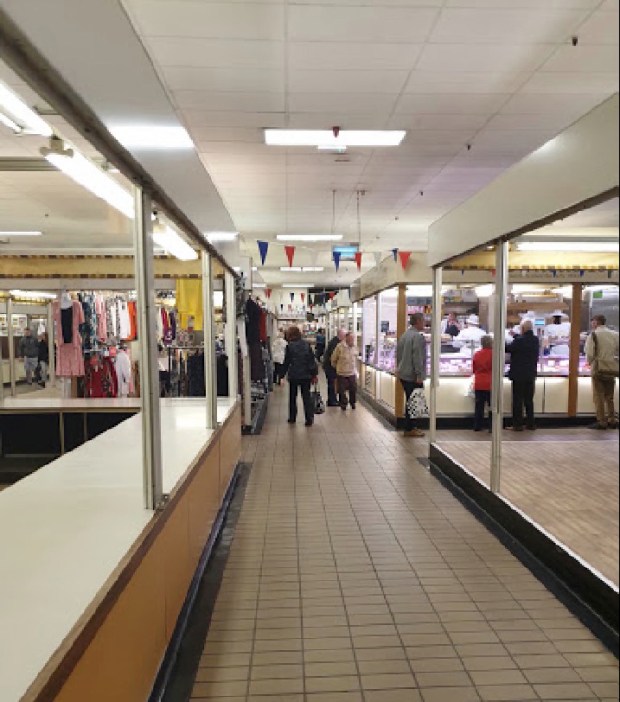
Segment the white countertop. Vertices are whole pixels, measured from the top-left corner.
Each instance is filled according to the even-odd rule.
[[[137,415],[56,460],[0,493],[0,685],[2,702],[17,702],[64,639],[151,519],[153,513],[143,508],[141,444],[141,420]],[[171,491],[185,471],[206,445],[213,433],[204,429],[205,403],[203,398],[162,400],[162,443],[165,493]],[[218,401],[218,421],[224,422],[235,402],[225,398]]]
[[[83,411],[87,410],[94,411],[135,411],[141,408],[140,398],[78,398],[30,397],[26,394],[13,398],[7,398],[0,403],[0,412],[60,412]],[[187,398],[193,400],[198,398]]]

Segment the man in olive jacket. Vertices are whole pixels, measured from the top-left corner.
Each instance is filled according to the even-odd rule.
[[[426,376],[427,360],[427,348],[426,341],[422,333],[425,327],[425,319],[423,314],[417,313],[411,316],[411,326],[399,339],[397,347],[397,363],[398,377],[403,387],[406,397],[405,422],[405,436],[419,438],[424,437],[424,433],[415,426],[415,419],[410,415],[409,400],[415,389],[423,388]]]

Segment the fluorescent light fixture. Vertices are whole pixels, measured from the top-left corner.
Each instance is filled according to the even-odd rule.
[[[155,225],[153,232],[153,238],[154,242],[169,254],[182,261],[196,260],[198,256],[197,252],[175,231],[171,227],[164,225]]]
[[[620,248],[619,242],[585,241],[551,241],[547,242],[537,241],[518,242],[517,249],[524,252],[551,252],[584,253],[620,253]]]
[[[41,231],[0,231],[0,237],[34,237],[43,235]]]
[[[123,126],[109,127],[110,133],[126,148],[162,150],[173,149],[187,149],[194,148],[194,144],[187,130],[180,126],[167,126],[135,125],[133,126]]]
[[[204,235],[210,243],[227,242],[232,242],[236,240],[239,236],[238,232],[206,232]]]
[[[474,287],[474,290],[478,298],[486,298],[491,297],[494,293],[495,289],[495,285],[491,284],[487,284]]]
[[[301,267],[297,266],[289,267],[284,266],[279,268],[281,272],[322,272],[325,270],[324,267],[316,266]]]
[[[264,289],[267,287],[266,284],[262,283],[255,283],[251,286],[255,289]]]
[[[336,137],[334,130],[307,130],[285,129],[264,129],[265,144],[276,146],[311,146],[337,150],[349,147],[395,147],[401,144],[407,132],[401,130],[339,130]]]
[[[126,190],[117,182],[91,161],[78,152],[70,149],[65,150],[63,142],[58,139],[51,139],[51,148],[42,148],[41,152],[44,157],[57,168],[71,178],[77,183],[98,197],[102,199],[127,217],[133,219],[135,215],[134,199],[131,193]]]
[[[23,131],[47,137],[51,137],[53,133],[52,129],[45,121],[8,87],[0,82],[0,107],[7,117]]]
[[[533,284],[513,284],[511,287],[511,292],[515,294],[537,293],[543,292],[545,288],[540,286],[536,286]]]
[[[564,298],[568,299],[572,299],[573,293],[573,289],[571,285],[559,287],[557,288],[553,288],[552,291],[555,294],[560,295]]]
[[[433,293],[433,285],[408,285],[406,290],[407,294],[414,297],[427,298],[432,297]]]
[[[213,294],[213,301],[214,307],[218,308],[222,308],[223,307],[224,299],[224,292],[222,291],[214,291]]]
[[[57,295],[55,293],[34,291],[14,290],[10,290],[10,294],[15,297],[26,299],[56,299]]]
[[[17,135],[23,131],[21,127],[8,117],[0,112],[0,124],[2,124],[12,131]]]
[[[304,283],[296,284],[283,284],[282,287],[288,289],[302,289],[311,288],[315,287],[314,283],[302,282]]]
[[[277,236],[277,240],[283,242],[306,242],[310,243],[317,242],[335,242],[343,240],[343,234],[281,234]]]

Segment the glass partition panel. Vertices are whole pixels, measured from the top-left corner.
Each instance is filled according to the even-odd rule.
[[[377,353],[377,297],[373,296],[364,300],[362,304],[362,359],[367,364],[376,365]]]
[[[377,349],[377,365],[380,369],[391,373],[395,372],[396,366],[397,327],[398,309],[398,288],[392,288],[379,294],[379,335]]]

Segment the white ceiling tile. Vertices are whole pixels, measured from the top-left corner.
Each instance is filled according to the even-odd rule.
[[[619,44],[619,24],[620,14],[615,7],[616,11],[609,12],[601,11],[595,13],[585,22],[579,28],[578,33],[580,44],[592,44],[601,45],[608,44],[616,46]]]
[[[551,114],[502,114],[496,115],[491,119],[487,125],[487,129],[494,130],[512,130],[516,131],[525,130],[536,130],[547,129],[559,132],[570,125],[574,121],[571,117],[564,114],[553,113]]]
[[[408,70],[412,69],[422,49],[422,45],[407,44],[369,43],[361,43],[349,42],[345,43],[329,42],[290,42],[288,57],[289,67],[293,69],[356,70]]]
[[[286,126],[289,128],[300,129],[328,129],[334,126],[340,126],[347,129],[372,129],[383,128],[386,124],[388,112],[387,108],[383,113],[373,114],[369,114],[349,112],[335,113],[324,112],[320,113],[302,112],[294,112],[289,114]]]
[[[264,143],[264,137],[261,129],[230,127],[211,127],[203,128],[195,128],[191,130],[191,135],[194,140],[198,142],[222,141],[226,142]]]
[[[326,112],[343,112],[352,111],[365,113],[382,114],[386,118],[390,115],[398,94],[368,93],[302,93],[290,92],[288,99],[288,107],[293,112],[319,113]]]
[[[527,78],[529,74],[518,74],[483,72],[464,72],[460,73],[450,72],[413,71],[406,88],[407,93],[471,93],[475,94],[506,93],[514,92]]]
[[[167,36],[165,37],[150,37],[147,41],[149,50],[158,65],[166,67],[177,66],[212,68],[216,67],[231,68],[248,68],[279,69],[284,65],[285,47],[282,41],[242,40]]]
[[[144,0],[131,0],[132,15],[145,36],[180,37],[201,37],[243,39],[284,39],[284,9],[282,4],[242,2],[238,3],[222,2],[205,3],[199,0],[186,0],[179,2],[172,0],[162,0],[155,2]]]
[[[462,43],[458,44],[426,44],[415,70],[432,72],[439,71],[448,71],[457,73],[468,72],[490,72],[497,73],[507,72],[512,74],[529,72],[537,67],[553,51],[553,44],[543,44],[531,46],[525,52],[522,45],[508,44],[482,44],[476,45]]]
[[[183,109],[187,108],[192,109],[219,111],[238,110],[253,113],[257,111],[280,112],[285,111],[285,97],[283,93],[239,92],[221,92],[186,90],[179,90],[172,93],[174,101],[179,108]]]
[[[553,93],[605,93],[609,96],[618,91],[618,73],[583,73],[539,72],[532,77],[522,88],[523,92],[548,94]]]
[[[170,89],[174,91],[185,90],[199,90],[203,91],[280,93],[284,92],[284,73],[282,69],[244,69],[180,67],[169,67],[161,69],[163,76]]]
[[[304,93],[379,93],[397,94],[402,90],[409,75],[408,71],[381,71],[367,70],[363,71],[351,70],[344,71],[338,70],[291,70],[289,74],[289,88],[291,92]]]
[[[546,43],[554,43],[566,40],[585,18],[588,13],[584,10],[545,10],[533,11],[525,9],[446,9],[442,12],[441,17],[434,29],[431,39],[432,43],[504,43],[509,42],[525,44]]]
[[[396,109],[396,114],[427,115],[441,114],[446,115],[489,115],[497,111],[511,94],[476,94],[460,93],[458,91],[453,93],[415,94],[405,94],[399,99]]]
[[[414,44],[425,41],[438,14],[438,10],[429,8],[391,7],[355,7],[333,6],[327,11],[324,6],[293,5],[289,6],[289,38],[294,41],[386,42],[391,43],[402,42]]]
[[[233,128],[237,127],[242,128],[282,128],[286,126],[286,117],[284,113],[258,112],[240,112],[236,111],[218,112],[213,112],[187,109],[183,111],[183,118],[186,125],[191,129],[205,127],[229,127]]]
[[[447,0],[447,7],[494,9],[531,9],[539,11],[558,10],[591,10],[596,8],[599,4],[601,0]]]
[[[544,94],[538,94],[521,92],[514,95],[502,108],[501,113],[508,114],[517,114],[534,115],[543,114],[566,116],[572,120],[586,113],[602,102],[608,97],[608,93],[604,93]]]
[[[602,73],[618,73],[619,65],[618,47],[609,45],[599,46],[581,44],[576,47],[570,46],[562,46],[542,67],[542,71],[585,73],[597,72]]]

